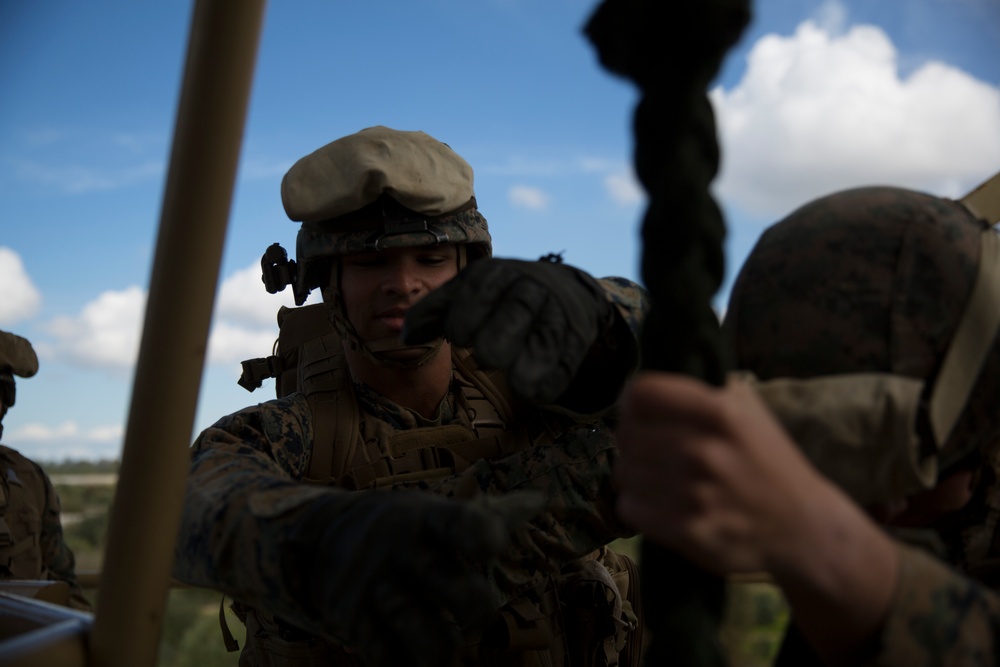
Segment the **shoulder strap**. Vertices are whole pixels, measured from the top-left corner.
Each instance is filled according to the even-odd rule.
[[[460,375],[474,385],[494,408],[501,420],[507,424],[511,423],[514,415],[513,402],[504,374],[497,370],[483,370],[468,347],[455,347],[452,351],[453,364]]]
[[[340,337],[332,333],[304,343],[299,353],[298,376],[301,391],[307,399],[312,416],[314,436],[309,468],[305,481],[315,483],[328,483],[332,478],[338,476],[335,471],[345,471],[353,458],[360,438],[360,415]]]
[[[306,482],[327,484],[338,470],[344,470],[356,451],[359,437],[360,418],[340,337],[331,325],[327,304],[319,303],[293,308],[281,307],[277,314],[279,333],[271,356],[243,361],[239,384],[251,392],[262,385],[264,378],[275,378],[275,393],[279,399],[300,390],[308,401],[313,422],[314,437],[309,466],[305,476]]]

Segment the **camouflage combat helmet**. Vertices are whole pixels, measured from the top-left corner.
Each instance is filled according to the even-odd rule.
[[[26,378],[31,377],[38,371],[38,360],[34,350],[29,341],[22,337],[5,331],[0,331],[0,396],[2,396],[2,407],[0,407],[0,420],[15,403],[16,397],[16,387],[13,375]],[[0,425],[0,434],[2,434],[2,425]]]
[[[766,380],[774,378],[804,378],[853,373],[885,373],[922,380],[921,405],[926,405],[961,321],[982,351],[964,374],[971,398],[956,406],[954,425],[938,444],[926,445],[927,425],[919,416],[916,431],[923,446],[937,447],[941,470],[990,445],[1000,436],[1000,343],[987,325],[967,326],[967,309],[973,289],[998,282],[979,273],[995,263],[987,251],[995,245],[994,231],[959,202],[893,187],[872,187],[849,190],[822,197],[802,207],[764,232],[735,280],[724,325],[735,354],[736,365]]]
[[[283,204],[289,219],[303,223],[297,237],[296,260],[288,261],[286,251],[277,243],[268,248],[261,260],[264,286],[273,294],[291,283],[297,305],[302,305],[315,287],[322,287],[334,329],[351,349],[360,350],[377,365],[418,366],[431,359],[441,347],[441,340],[417,346],[405,346],[396,338],[377,341],[363,341],[348,318],[340,292],[338,271],[331,271],[340,256],[396,248],[456,244],[459,270],[469,261],[492,256],[491,239],[485,218],[479,213],[473,189],[473,169],[447,145],[420,131],[400,131],[377,125],[332,142],[297,161],[282,179],[281,191]],[[420,356],[402,361],[391,357],[408,348],[424,350]]]
[[[297,304],[302,305],[311,290],[326,282],[331,260],[341,255],[400,247],[412,247],[450,243],[458,244],[468,261],[492,255],[491,239],[485,218],[478,211],[473,189],[473,169],[447,145],[420,131],[400,131],[377,125],[332,142],[296,162],[283,178],[281,189],[283,205],[290,220],[303,223],[297,238],[296,265],[287,280],[293,284]]]

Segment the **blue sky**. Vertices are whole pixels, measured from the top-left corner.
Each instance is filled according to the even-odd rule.
[[[315,0],[273,0],[267,8],[196,426],[197,431],[224,414],[272,395],[269,384],[250,395],[236,384],[240,360],[267,354],[276,335],[274,312],[291,297],[267,295],[259,281],[259,256],[273,241],[293,250],[297,226],[286,219],[279,198],[280,178],[296,159],[335,138],[375,124],[428,132],[461,153],[476,170],[476,195],[493,231],[496,255],[527,258],[562,250],[566,260],[595,274],[638,278],[638,227],[645,199],[632,174],[630,118],[638,95],[630,84],[603,71],[580,29],[598,3],[580,0],[379,0],[345,3]],[[45,2],[0,2],[0,328],[29,337],[41,357],[39,375],[19,382],[18,402],[4,420],[4,442],[40,460],[119,456],[160,209],[192,4],[178,0]],[[841,188],[874,183],[912,187],[958,197],[1000,169],[1000,4],[995,0],[775,0],[754,3],[755,18],[712,89],[724,162],[714,188],[727,216],[728,279],[716,302],[723,309],[730,279],[763,228],[810,198]]]

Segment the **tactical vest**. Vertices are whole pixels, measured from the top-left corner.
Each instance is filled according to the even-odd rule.
[[[49,578],[43,562],[41,550],[42,508],[38,506],[39,500],[44,505],[46,494],[45,488],[37,484],[37,475],[33,474],[28,461],[9,448],[0,446],[0,542],[0,579],[44,580]]]
[[[537,444],[553,442],[559,431],[538,418],[521,419],[500,372],[480,369],[467,348],[453,348],[455,424],[400,430],[360,410],[341,341],[327,322],[325,305],[319,304],[279,312],[280,335],[275,356],[246,362],[240,384],[258,386],[262,377],[276,377],[279,397],[299,389],[307,398],[314,421],[314,441],[305,481],[351,489],[383,489],[427,483],[461,472],[476,460],[500,458]],[[633,560],[604,547],[566,565],[562,573],[529,595],[509,602],[482,636],[469,638],[463,657],[463,665],[639,665],[641,635],[638,574]],[[360,665],[355,656],[335,645],[300,631],[252,609],[233,606],[247,626],[247,642],[240,659],[240,666]],[[235,650],[230,634],[226,645]]]

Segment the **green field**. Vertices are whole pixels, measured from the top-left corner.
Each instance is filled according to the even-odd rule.
[[[113,498],[116,463],[99,463],[42,464],[50,475],[62,502],[65,538],[76,555],[78,571],[82,573],[100,571],[106,535],[108,509]],[[221,595],[213,591],[189,588],[175,588],[170,591],[159,654],[158,667],[185,667],[192,665],[207,667],[237,666],[239,654],[226,652],[219,623]],[[770,665],[787,621],[787,606],[777,589],[765,582],[733,582],[728,585],[727,613],[720,637],[732,667],[764,667]],[[241,622],[226,608],[227,624],[242,647],[245,632]],[[638,559],[640,544],[638,539],[616,542],[616,548]],[[95,603],[96,590],[88,588],[85,593]]]

